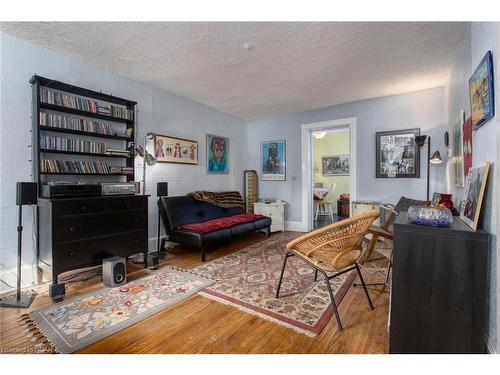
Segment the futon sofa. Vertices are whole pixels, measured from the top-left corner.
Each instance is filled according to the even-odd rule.
[[[159,201],[160,213],[169,241],[199,248],[201,252],[201,261],[205,262],[207,247],[214,246],[232,239],[236,236],[266,228],[269,237],[270,232],[271,218],[260,215],[246,214],[243,208],[237,207],[226,208],[203,201],[197,200],[190,196],[176,196],[174,197],[162,197]]]

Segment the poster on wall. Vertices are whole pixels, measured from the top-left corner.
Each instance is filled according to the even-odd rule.
[[[215,135],[207,134],[207,174],[228,174],[228,167],[229,145],[229,138]]]
[[[345,176],[349,175],[349,157],[348,153],[343,155],[322,156],[322,176]]]
[[[476,130],[494,116],[495,109],[494,106],[494,89],[492,52],[488,51],[474,72],[469,80],[469,92],[471,109],[472,125],[475,131]]]
[[[464,122],[465,112],[461,110],[459,115],[455,122],[453,129],[453,160],[454,173],[453,175],[454,185],[458,187],[464,187],[464,159],[463,136]]]
[[[460,211],[460,218],[475,231],[478,225],[480,213],[488,175],[490,163],[486,162],[484,165],[473,168],[470,169],[467,179],[467,183],[464,192],[464,197]]]
[[[286,143],[283,139],[279,141],[267,141],[261,143],[261,181],[284,181],[286,178]]]
[[[190,140],[179,138],[160,135],[156,135],[154,141],[154,151],[157,162],[190,164],[197,165],[198,163],[198,142]]]
[[[388,178],[392,177],[401,178],[420,178],[420,149],[415,142],[415,137],[420,135],[420,128],[413,129],[378,132],[376,134],[376,178]]]
[[[470,116],[465,122],[463,128],[463,152],[464,176],[467,177],[469,170],[472,166],[472,119]]]

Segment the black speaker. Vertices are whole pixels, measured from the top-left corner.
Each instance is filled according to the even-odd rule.
[[[157,196],[159,197],[168,196],[168,182],[158,182],[157,185]]]
[[[17,182],[16,197],[16,205],[32,205],[37,204],[37,182]]]
[[[126,283],[126,268],[125,259],[121,257],[111,257],[103,260],[102,270],[103,272],[103,283],[107,286],[113,287],[121,285]]]

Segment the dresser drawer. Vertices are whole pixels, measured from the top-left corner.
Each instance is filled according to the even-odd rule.
[[[54,262],[62,273],[66,270],[73,269],[78,266],[85,265],[92,263],[98,264],[102,259],[113,256],[120,256],[127,257],[147,250],[147,231],[135,231],[123,234],[103,237],[80,241],[70,242],[58,245],[53,249],[56,254]]]
[[[105,212],[105,203],[101,200],[91,200],[79,199],[81,200],[58,202],[54,202],[55,216],[79,215],[84,214]]]
[[[54,242],[59,243],[89,238],[134,230],[142,229],[147,227],[147,221],[145,211],[141,210],[135,210],[126,212],[116,213],[70,216],[63,218],[59,218],[55,220],[54,231]]]
[[[109,200],[109,210],[112,211],[135,210],[144,208],[146,200],[140,198],[143,197],[125,197],[121,198],[115,198]]]

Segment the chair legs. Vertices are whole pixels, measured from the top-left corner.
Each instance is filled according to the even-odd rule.
[[[283,263],[280,276],[276,293],[275,297],[278,298],[279,298],[279,293],[283,278],[286,265],[287,261],[290,256],[293,256],[293,253],[289,252],[287,252],[284,257]]]
[[[355,266],[360,279],[362,285],[364,290],[365,295],[368,301],[370,308],[371,309],[373,310],[374,308],[365,283],[363,278],[359,267],[357,263],[356,261]]]
[[[321,273],[324,275],[326,284],[327,284],[327,289],[328,289],[333,309],[335,315],[338,328],[341,333],[343,331],[343,327],[340,318],[339,314],[335,300],[332,289],[331,288],[330,280],[325,272],[321,270]]]

